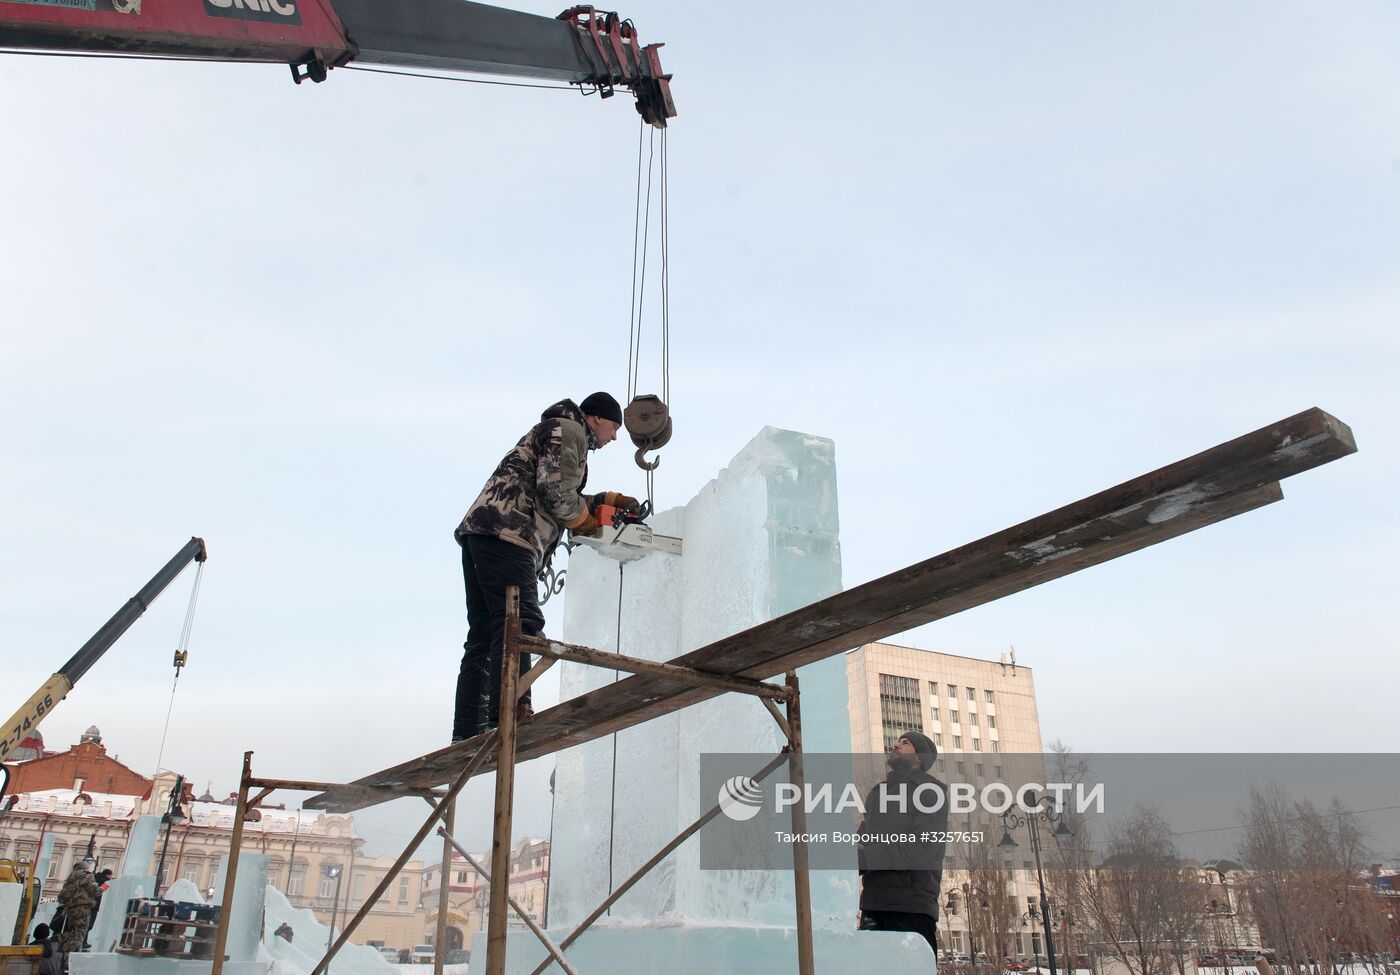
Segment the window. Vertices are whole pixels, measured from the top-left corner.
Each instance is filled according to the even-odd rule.
[[[960,721],[960,713],[956,710],[949,710],[949,721],[953,724],[958,724]]]
[[[281,879],[283,866],[282,862],[274,861],[269,864],[268,870],[267,881],[267,885],[281,890]]]
[[[884,748],[888,749],[906,732],[913,730],[923,731],[918,684],[917,679],[881,673],[879,679]]]
[[[957,700],[957,686],[952,684],[947,685],[948,697],[951,700]]]
[[[979,762],[975,765],[976,775],[979,777],[983,777],[985,772],[984,763]]]
[[[60,877],[60,866],[68,846],[63,843],[56,843],[51,853],[47,873],[47,879],[56,879]]]
[[[409,877],[401,877],[399,886],[398,899],[400,903],[406,903],[408,899],[409,889]]]
[[[978,752],[982,752],[982,746],[981,739],[974,737],[972,740],[974,751]]]
[[[467,873],[464,869],[455,873],[455,883],[459,884],[465,884],[467,881]]]
[[[361,903],[363,899],[365,876],[361,874],[355,876],[353,884],[353,898],[355,903]]]
[[[961,735],[954,735],[953,740],[954,748],[960,750],[962,747],[962,739]]]
[[[992,690],[989,689],[984,691],[985,697],[985,702],[989,704],[994,703],[994,694]]]
[[[219,873],[220,859],[216,857],[209,859],[205,886],[206,890],[215,888],[217,882]]]
[[[939,708],[935,705],[930,708],[931,716],[931,721],[936,724],[938,723],[940,719]]]
[[[991,740],[991,746],[992,752],[996,753],[1000,753],[999,741],[995,740]]]
[[[958,761],[956,764],[956,768],[959,775],[965,777],[966,775],[966,767],[964,762]]]
[[[974,727],[979,726],[978,715],[974,712],[969,712],[968,719],[969,724]]]
[[[306,870],[305,864],[295,864],[292,868],[290,873],[287,894],[288,898],[302,896]]]
[[[942,739],[941,733],[936,732],[931,735],[935,745],[935,746],[941,749],[943,744]]]
[[[928,684],[928,691],[931,699],[936,699],[938,691],[938,686],[937,682],[930,681]]]
[[[318,886],[317,896],[321,898],[329,898],[334,895],[335,879],[327,876],[323,868],[320,878]]]
[[[971,687],[966,687],[967,695],[967,700],[970,702],[975,702],[976,698],[975,693],[975,689]]]
[[[180,874],[181,879],[188,880],[198,886],[198,874],[203,864],[202,858],[194,857],[188,857],[182,866]]]
[[[988,714],[987,717],[987,725],[989,728],[996,729],[996,720],[995,715]]]

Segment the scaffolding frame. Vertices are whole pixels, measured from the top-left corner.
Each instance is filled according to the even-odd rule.
[[[245,751],[211,974],[222,975],[245,819],[249,813],[278,789],[324,792],[373,804],[408,796],[422,796],[431,810],[415,835],[339,933],[310,975],[325,975],[334,958],[433,829],[443,842],[434,960],[435,975],[441,975],[444,967],[450,867],[454,850],[489,883],[486,975],[505,975],[509,909],[515,912],[546,949],[548,956],[533,971],[540,975],[556,962],[567,975],[578,975],[563,953],[643,877],[723,811],[718,802],[680,832],[619,885],[557,945],[508,893],[517,742],[520,724],[516,705],[532,683],[559,659],[636,674],[646,674],[756,697],[771,715],[788,744],[750,778],[760,782],[786,762],[790,781],[800,789],[805,785],[799,681],[795,670],[786,671],[783,684],[724,675],[599,650],[542,641],[521,635],[518,586],[507,589],[499,726],[463,745],[472,755],[445,791],[404,785],[384,786],[259,777],[252,773],[252,752]],[[478,863],[452,834],[456,798],[493,753],[497,759],[490,870]],[[790,805],[793,842],[794,891],[799,975],[814,975],[811,896],[806,811],[801,802]],[[522,653],[534,651],[541,659],[524,675],[519,674]]]
[[[509,897],[509,863],[516,765],[733,691],[757,697],[776,722],[788,744],[752,778],[760,781],[786,762],[790,779],[800,790],[805,786],[798,667],[1073,573],[1282,500],[1280,480],[1348,455],[1357,449],[1349,427],[1315,407],[1019,524],[662,663],[521,634],[518,588],[508,590],[498,728],[348,784],[254,777],[251,752],[245,752],[211,975],[222,974],[245,818],[276,789],[321,792],[303,806],[344,812],[404,796],[419,795],[431,806],[426,820],[311,973],[326,975],[330,963],[435,826],[443,845],[434,969],[442,975],[451,856],[454,849],[490,882],[486,975],[505,975],[508,907],[519,912],[549,953],[531,975],[540,975],[556,961],[567,975],[577,975],[563,954],[619,897],[723,810],[718,803],[691,823],[606,897],[600,905],[557,945]],[[520,754],[521,728],[515,702],[557,659],[612,669],[632,675],[546,710],[525,724],[525,755]],[[472,776],[493,768],[496,772],[490,869],[482,868],[452,836],[456,799]],[[813,975],[811,891],[804,804],[791,804],[798,975]],[[532,652],[541,659],[521,676],[521,656]]]

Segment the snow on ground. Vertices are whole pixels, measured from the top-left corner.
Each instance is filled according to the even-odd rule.
[[[328,927],[320,922],[311,910],[293,907],[280,891],[270,886],[266,889],[262,943],[259,949],[259,960],[270,962],[269,975],[309,975],[325,952],[330,933]],[[405,975],[406,970],[422,967],[390,964],[374,947],[346,943],[337,954],[330,967],[330,975]],[[293,941],[288,941],[274,934],[283,923],[289,924],[293,932]],[[461,975],[466,975],[464,965]]]

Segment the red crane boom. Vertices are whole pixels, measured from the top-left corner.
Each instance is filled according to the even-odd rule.
[[[638,111],[648,123],[661,128],[676,114],[667,76],[661,69],[658,43],[643,46],[632,22],[590,6],[576,6],[552,18],[461,0],[5,0],[0,3],[0,47],[103,52],[289,64],[294,80],[325,81],[329,71],[352,61],[563,81],[610,96],[618,86],[634,93]]]

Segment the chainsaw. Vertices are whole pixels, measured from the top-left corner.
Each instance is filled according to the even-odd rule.
[[[682,553],[681,538],[656,534],[645,522],[653,513],[650,500],[622,508],[605,504],[598,505],[594,510],[594,514],[601,527],[595,534],[588,536],[574,536],[571,542],[585,544],[605,555],[623,562],[632,561],[655,551],[678,555]]]

